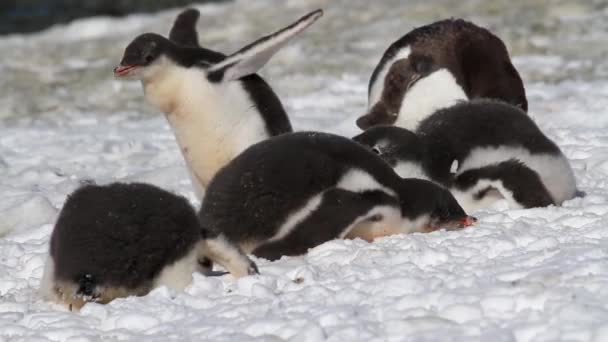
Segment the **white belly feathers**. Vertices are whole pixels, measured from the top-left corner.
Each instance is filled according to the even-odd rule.
[[[263,121],[254,104],[244,90],[239,82],[217,83],[209,83],[203,70],[188,69],[175,66],[167,69],[162,80],[145,83],[144,88],[147,98],[154,104],[163,110],[173,130],[187,165],[195,179],[197,188],[204,189],[217,171],[250,145],[269,137]]]

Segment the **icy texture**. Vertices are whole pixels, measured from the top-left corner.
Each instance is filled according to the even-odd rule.
[[[114,81],[111,71],[129,40],[145,31],[167,32],[177,10],[122,19],[92,18],[53,28],[39,34],[0,37],[0,232],[13,231],[0,240],[0,341],[82,341],[115,340],[144,341],[188,340],[245,341],[249,340],[338,341],[608,341],[608,82],[606,51],[608,12],[604,1],[522,1],[416,1],[320,0],[256,1],[244,0],[226,5],[201,6],[200,40],[207,46],[229,52],[317,7],[324,7],[327,15],[271,61],[263,73],[283,99],[297,129],[317,129],[351,135],[357,132],[353,120],[365,110],[367,79],[387,45],[411,28],[447,16],[464,16],[492,29],[505,39],[526,82],[532,116],[560,145],[572,162],[579,186],[588,196],[568,201],[563,207],[526,210],[489,210],[477,213],[480,223],[464,231],[388,237],[371,244],[361,241],[331,241],[310,251],[309,255],[270,262],[258,260],[262,275],[234,281],[231,277],[197,277],[184,294],[158,289],[145,297],[122,299],[105,306],[88,304],[80,314],[67,312],[39,299],[37,291],[54,219],[67,194],[86,178],[104,182],[120,179],[150,182],[194,198],[182,160],[166,120],[144,101],[139,83]]]

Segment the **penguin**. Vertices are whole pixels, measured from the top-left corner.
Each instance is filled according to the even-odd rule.
[[[461,19],[446,19],[414,29],[390,45],[373,71],[368,86],[368,112],[357,119],[357,126],[364,130],[375,125],[394,125],[412,130],[416,129],[418,123],[438,109],[448,107],[458,101],[480,98],[498,99],[519,107],[526,112],[528,106],[524,87],[521,77],[512,63],[508,52],[502,40],[486,29]]]
[[[49,254],[45,267],[40,289],[43,296],[52,301],[67,305],[72,310],[78,310],[88,302],[107,303],[118,297],[146,295],[153,288],[164,285],[181,291],[191,282],[193,272],[198,271],[208,275],[215,260],[224,266],[236,277],[257,273],[257,267],[238,247],[228,244],[223,236],[211,234],[201,228],[196,212],[186,199],[151,185],[140,183],[113,183],[106,185],[87,184],[79,188],[68,197],[61,211],[51,236]]]
[[[347,138],[327,133],[309,132],[297,132],[274,137],[251,146],[221,169],[210,183],[199,213],[201,224],[207,230],[224,235],[229,242],[258,257],[272,260],[306,253],[308,249],[337,238],[360,238],[370,241],[381,236],[401,233],[428,232],[440,229],[460,229],[473,224],[476,219],[467,215],[448,191],[432,182],[416,179],[401,179],[382,159],[359,144]]]
[[[267,138],[293,131],[281,102],[272,89],[256,72],[291,39],[306,29],[322,16],[322,10],[313,11],[292,24],[270,35],[263,37],[228,56],[199,46],[195,25],[199,15],[198,11],[189,8],[178,16],[170,33],[171,40],[155,33],[145,33],[134,39],[126,48],[119,66],[114,69],[114,75],[120,79],[136,79],[141,80],[146,99],[164,113],[174,133],[191,175],[198,199],[202,198],[205,188],[215,173],[229,161],[249,146]]]
[[[352,138],[384,159],[402,177],[422,177],[446,186],[468,213],[486,207],[500,199],[507,199],[511,208],[527,208],[559,205],[577,195],[575,177],[568,161],[558,146],[544,134],[529,116],[522,109],[498,100],[479,99],[459,103],[440,110],[420,122],[417,129],[413,131],[394,126],[375,126]]]

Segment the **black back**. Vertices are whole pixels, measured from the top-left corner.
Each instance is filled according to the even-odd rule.
[[[431,178],[444,183],[450,177],[449,173],[452,162],[456,159],[460,162],[476,147],[521,147],[532,153],[544,153],[557,154],[561,152],[556,144],[546,137],[534,122],[523,110],[500,101],[484,100],[465,101],[451,107],[439,110],[429,117],[420,122],[416,132],[423,141],[428,151],[425,169],[430,172]]]
[[[95,284],[110,286],[122,286],[133,289],[143,286],[148,286],[164,267],[182,258],[200,240],[201,230],[195,211],[186,199],[151,185],[137,183],[127,184],[115,183],[106,186],[88,185],[81,187],[68,197],[56,223],[50,242],[50,253],[55,263],[55,275],[57,279],[78,283],[86,295]]]
[[[267,84],[263,78],[256,74],[252,74],[244,77],[239,80],[240,81],[261,115],[266,126],[266,130],[270,136],[274,136],[293,131],[291,124],[280,100],[271,87]]]
[[[486,29],[461,19],[447,19],[417,28],[412,30],[389,46],[371,75],[368,92],[373,84],[384,80],[376,80],[380,72],[402,49],[409,46],[411,50],[409,59],[417,59],[421,57],[430,62],[432,68],[444,67],[450,70],[469,98],[487,98],[498,99],[519,107],[526,111],[528,107],[523,83],[519,74],[511,62],[508,52],[502,40]]]
[[[233,240],[238,242],[268,238],[274,235],[290,213],[305,205],[309,199],[325,190],[335,186],[343,175],[352,168],[359,168],[374,176],[377,181],[387,187],[395,189],[400,179],[388,165],[372,152],[349,139],[331,134],[308,132],[299,132],[275,137],[251,146],[218,172],[209,185],[199,214],[204,227],[213,230],[220,230]]]
[[[192,9],[187,9],[178,15],[170,32],[170,40],[180,46],[194,48],[181,50],[174,58],[178,64],[188,67],[200,65],[206,68],[212,65],[220,62],[226,58],[224,54],[201,47],[198,40],[198,34],[196,30],[196,23],[200,15],[198,10]],[[265,122],[267,131],[269,136],[273,136],[293,131],[292,126],[280,100],[263,78],[256,74],[252,74],[244,77],[239,80]],[[209,81],[213,81],[212,77]]]

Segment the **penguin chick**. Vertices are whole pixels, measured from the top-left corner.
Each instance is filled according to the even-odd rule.
[[[297,255],[306,253],[308,249],[336,238],[362,238],[370,241],[377,237],[394,234],[432,231],[442,227],[461,228],[473,223],[449,192],[430,182],[417,180],[403,180],[379,157],[352,140],[331,134],[311,132],[298,132],[275,137],[251,146],[227,165],[214,177],[209,186],[199,214],[203,228],[222,234],[231,242],[259,257],[274,260],[284,255]]]
[[[362,130],[377,125],[394,125],[411,130],[415,130],[419,122],[439,109],[449,107],[458,101],[484,98],[500,100],[509,103],[527,111],[527,101],[524,86],[519,74],[513,65],[505,45],[501,39],[486,29],[461,19],[446,19],[414,29],[396,41],[387,49],[371,75],[368,90],[368,113],[357,119],[357,124]]]
[[[255,41],[229,56],[199,46],[195,25],[199,12],[190,8],[179,15],[171,32],[173,41],[155,33],[145,33],[134,39],[126,48],[119,66],[113,71],[117,78],[141,80],[146,98],[164,113],[175,135],[190,173],[196,193],[200,199],[209,181],[218,170],[250,145],[270,137],[292,131],[291,125],[279,99],[267,83],[255,73],[267,63],[271,57],[292,39],[311,25],[324,14],[321,10],[312,12],[290,25],[272,34]]]
[[[212,266],[211,259],[226,265],[217,246],[222,245],[225,258],[231,257],[239,248],[227,246],[220,236],[212,236],[202,231],[195,211],[186,199],[151,185],[138,183],[114,183],[107,185],[86,185],[78,189],[68,197],[61,211],[51,236],[49,255],[41,284],[41,292],[48,299],[68,305],[72,309],[79,309],[87,302],[107,303],[116,298],[131,296],[143,296],[156,286],[167,286],[180,291],[192,281],[192,273],[196,271],[209,272]],[[231,269],[237,277],[256,272],[255,265],[240,252],[239,257],[240,265]]]
[[[567,159],[556,144],[544,134],[527,114],[518,108],[500,101],[480,99],[461,103],[438,111],[421,122],[414,132],[394,126],[378,126],[369,129],[352,139],[374,151],[390,165],[402,177],[418,177],[432,180],[449,188],[452,193],[467,212],[486,207],[499,199],[506,198],[512,208],[523,208],[542,207],[563,202],[576,196],[576,183],[573,172]]]

